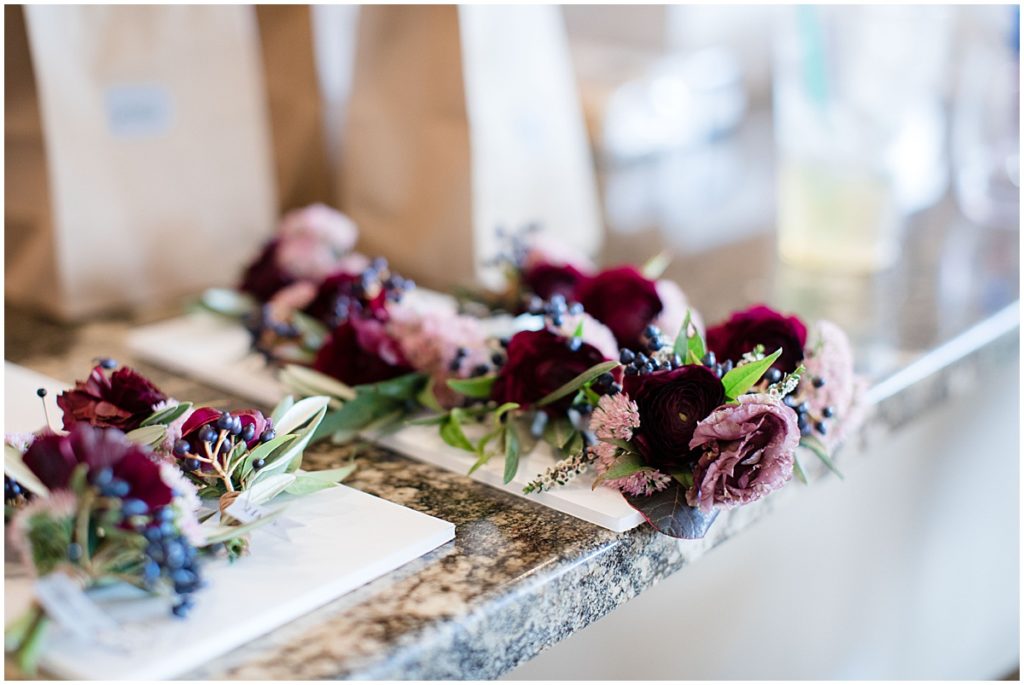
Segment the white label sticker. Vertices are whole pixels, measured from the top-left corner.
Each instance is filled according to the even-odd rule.
[[[146,84],[134,84],[108,87],[105,97],[109,130],[116,137],[152,137],[164,135],[170,130],[173,118],[173,100],[167,88],[158,85]]]
[[[276,517],[260,528],[268,533],[283,540],[290,541],[288,530],[304,526],[296,520],[279,515],[282,510],[269,511],[264,507],[252,502],[246,492],[239,496],[225,509],[225,513],[245,524],[251,523],[260,519],[272,516]]]

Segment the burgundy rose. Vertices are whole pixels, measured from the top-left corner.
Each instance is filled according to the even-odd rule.
[[[120,430],[109,428],[98,428],[82,423],[73,426],[69,435],[45,434],[36,438],[23,457],[24,464],[51,490],[68,489],[73,471],[81,464],[87,464],[90,481],[95,482],[101,477],[112,477],[111,483],[125,488],[116,494],[123,499],[138,499],[145,503],[150,511],[169,504],[173,495],[172,490],[161,477],[160,466],[147,449],[128,440]]]
[[[183,425],[181,430],[182,438],[190,444],[194,454],[205,455],[200,445],[199,434],[204,426],[216,424],[222,415],[223,411],[210,407],[200,407],[193,411]],[[262,435],[266,429],[270,427],[270,422],[260,411],[253,409],[230,412],[232,416],[238,417],[242,427],[241,435],[249,437],[246,441],[247,447],[251,448],[258,444]],[[247,435],[251,425],[251,436]]]
[[[686,365],[673,370],[659,371],[643,375],[626,376],[624,380],[624,392],[636,403],[641,423],[632,440],[647,464],[668,472],[689,466],[698,456],[690,450],[690,443],[698,423],[725,401],[724,389],[720,379],[706,367],[695,365]]]
[[[606,360],[599,350],[584,342],[575,351],[569,347],[569,339],[547,330],[519,332],[510,339],[507,349],[507,359],[499,372],[492,389],[491,398],[500,403],[515,402],[526,408],[590,368]],[[545,408],[550,414],[566,410],[574,400],[571,394]]]
[[[314,299],[304,310],[309,315],[323,322],[342,321],[351,316],[368,316],[384,320],[387,316],[385,291],[373,283],[370,287],[375,291],[368,293],[365,286],[364,275],[345,272],[338,272],[326,278],[321,284]]]
[[[246,268],[240,286],[241,290],[250,294],[259,300],[264,302],[270,299],[278,291],[294,282],[294,278],[284,270],[278,266],[277,259],[278,238],[267,243],[255,261]]]
[[[350,385],[361,385],[384,381],[411,372],[411,367],[402,353],[399,343],[388,333],[385,322],[357,316],[350,318],[332,331],[317,354],[313,368]]]
[[[781,347],[782,353],[773,366],[785,373],[794,371],[803,359],[807,332],[806,327],[800,319],[794,316],[785,316],[763,305],[756,305],[745,311],[733,313],[728,321],[708,329],[706,337],[708,347],[716,356],[719,362],[730,360],[737,362],[757,345],[763,345],[765,354],[770,354]]]
[[[550,299],[553,295],[560,294],[568,300],[573,300],[578,287],[587,280],[587,276],[574,266],[568,264],[558,265],[547,262],[543,262],[526,267],[522,275],[523,281],[530,291],[545,300]]]
[[[107,377],[102,366],[95,366],[85,382],[76,382],[75,389],[63,392],[56,400],[63,413],[63,428],[68,431],[78,421],[101,427],[114,427],[127,431],[138,428],[142,421],[152,414],[154,405],[166,400],[167,396],[142,375],[127,367],[119,369]]]
[[[596,276],[580,284],[575,297],[583,306],[585,311],[611,329],[620,346],[635,349],[643,349],[642,334],[662,310],[663,305],[657,291],[655,282],[646,278],[633,266],[625,266],[603,271]]]
[[[693,484],[686,494],[688,504],[709,513],[715,506],[730,507],[754,501],[782,487],[792,476],[794,457],[800,434],[794,412],[769,395],[756,394],[740,396],[738,405],[726,405],[715,411],[698,425],[689,446],[703,452],[693,472]]]

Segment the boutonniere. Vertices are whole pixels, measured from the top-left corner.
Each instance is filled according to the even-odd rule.
[[[5,635],[8,649],[15,651],[21,667],[32,674],[52,612],[61,615],[74,610],[68,603],[82,593],[114,584],[127,584],[153,594],[169,597],[170,611],[183,618],[193,605],[194,595],[203,585],[197,546],[208,543],[197,518],[199,501],[194,489],[173,465],[161,460],[150,448],[129,440],[120,429],[98,427],[76,422],[63,434],[46,431],[30,436],[10,436],[5,443],[5,482],[17,486],[13,517],[8,527],[8,537],[36,579],[34,602],[28,612],[6,628]]]

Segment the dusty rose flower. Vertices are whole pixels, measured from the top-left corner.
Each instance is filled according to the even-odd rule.
[[[857,428],[863,419],[864,409],[863,395],[866,390],[866,383],[854,374],[854,358],[848,338],[842,329],[834,323],[823,320],[816,323],[806,349],[804,363],[806,367],[799,390],[807,400],[811,413],[820,417],[830,407],[833,420],[828,431],[821,439],[830,449],[842,442],[844,438]],[[819,387],[812,381],[819,378]]]
[[[590,428],[600,440],[631,440],[634,431],[640,424],[640,417],[636,404],[623,393],[618,393],[614,395],[603,395],[600,399],[592,414],[590,422]]]
[[[567,314],[563,316],[563,325],[556,329],[558,333],[568,338],[574,334],[579,324],[583,323],[582,336],[582,341],[596,348],[608,359],[616,359],[619,354],[619,349],[614,335],[608,327],[585,312],[581,314]]]
[[[487,343],[487,335],[478,319],[448,310],[434,309],[423,311],[399,304],[390,306],[389,334],[397,341],[405,358],[414,369],[430,375],[434,381],[434,394],[440,404],[447,407],[453,406],[459,399],[459,394],[447,387],[446,382],[449,378],[467,377],[474,368],[489,361],[490,353]],[[459,349],[466,350],[456,369],[451,368]]]
[[[636,473],[620,478],[605,480],[601,484],[631,496],[649,496],[666,488],[671,482],[671,477],[654,469],[645,469]],[[607,443],[599,442],[590,448],[595,456],[595,469],[599,475],[604,474],[616,462],[616,446]]]
[[[797,426],[795,414],[778,400],[764,393],[740,396],[738,405],[726,405],[716,410],[698,424],[690,444],[691,449],[701,449],[702,454],[693,472],[693,484],[686,494],[687,502],[707,513],[717,506],[728,508],[754,501],[782,487],[792,476],[795,450],[799,442],[800,431]]]
[[[277,264],[280,268],[294,278],[318,282],[338,270],[339,261],[350,253],[355,244],[358,234],[355,224],[346,215],[320,203],[287,212],[281,221],[278,233],[278,243],[275,256]]]
[[[63,428],[68,431],[78,421],[101,427],[115,427],[125,431],[130,431],[136,428],[153,413],[153,407],[169,398],[145,377],[130,368],[124,367],[113,372],[108,379],[104,367],[96,365],[85,382],[76,382],[74,389],[61,393],[56,401],[63,414]]]

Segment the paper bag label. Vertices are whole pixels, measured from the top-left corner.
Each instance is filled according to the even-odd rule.
[[[173,102],[169,90],[162,86],[150,84],[134,84],[108,87],[105,97],[109,130],[113,136],[133,138],[142,137],[154,137],[164,135],[170,130],[173,117]]]

